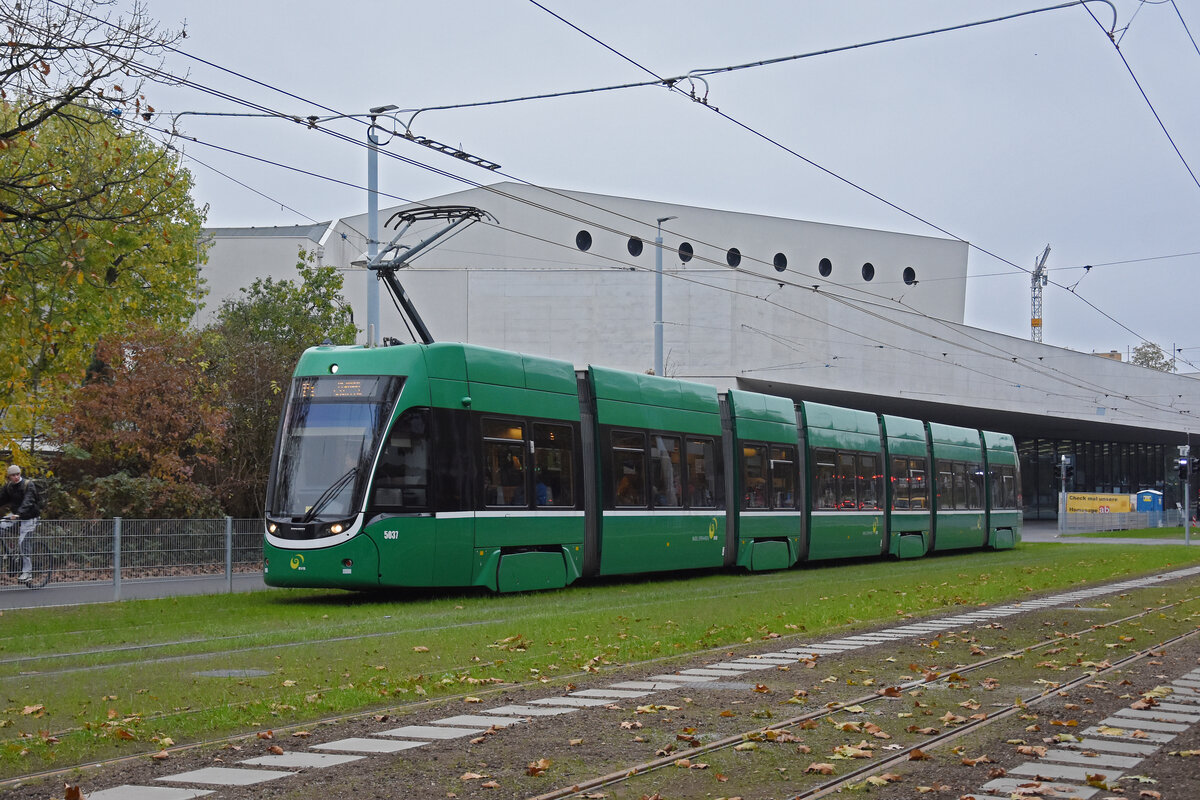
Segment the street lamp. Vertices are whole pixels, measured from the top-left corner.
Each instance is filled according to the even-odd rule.
[[[663,268],[662,263],[662,223],[678,218],[675,216],[668,216],[657,219],[656,250],[655,312],[654,335],[654,367],[655,375],[663,376],[664,372],[663,357],[663,318],[662,281]]]

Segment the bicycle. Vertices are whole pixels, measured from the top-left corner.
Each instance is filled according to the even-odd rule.
[[[10,534],[18,534],[20,520],[0,520],[0,572],[7,583],[17,583],[23,567],[23,559],[18,547],[19,537],[15,539],[11,548],[7,540]],[[53,569],[53,562],[48,546],[37,538],[36,530],[30,536],[28,541],[32,566],[31,572],[32,578],[24,584],[31,589],[41,588],[49,582]]]

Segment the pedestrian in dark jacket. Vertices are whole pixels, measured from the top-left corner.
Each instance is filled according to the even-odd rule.
[[[0,492],[0,506],[8,506],[11,512],[5,516],[6,526],[19,525],[18,549],[22,557],[22,572],[18,581],[27,582],[32,579],[32,563],[30,555],[30,538],[37,526],[39,511],[36,491],[32,483],[22,476],[21,468],[15,463],[7,468],[6,481]]]

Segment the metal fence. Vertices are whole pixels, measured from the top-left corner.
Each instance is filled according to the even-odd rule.
[[[121,580],[173,577],[225,576],[231,581],[234,573],[262,573],[262,519],[227,519],[164,519],[41,520],[34,535],[34,541],[45,544],[50,556],[52,584],[91,582],[112,582],[118,595]],[[14,588],[18,586],[6,563],[0,577],[0,588]],[[14,529],[3,537],[9,552],[16,552],[17,536]]]
[[[1060,530],[1070,533],[1083,532],[1099,532],[1144,529],[1163,527],[1182,527],[1184,519],[1183,511],[1177,509],[1168,509],[1163,511],[1103,513],[1068,513],[1060,516]]]

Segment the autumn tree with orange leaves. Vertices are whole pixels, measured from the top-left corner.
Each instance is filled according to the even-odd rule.
[[[63,440],[63,455],[58,468],[59,478],[68,489],[63,508],[85,517],[129,516],[147,518],[208,517],[221,516],[220,504],[211,481],[228,418],[222,394],[199,354],[199,336],[193,332],[169,333],[144,325],[101,340],[88,382],[73,395],[71,407],[57,418],[55,426]]]

